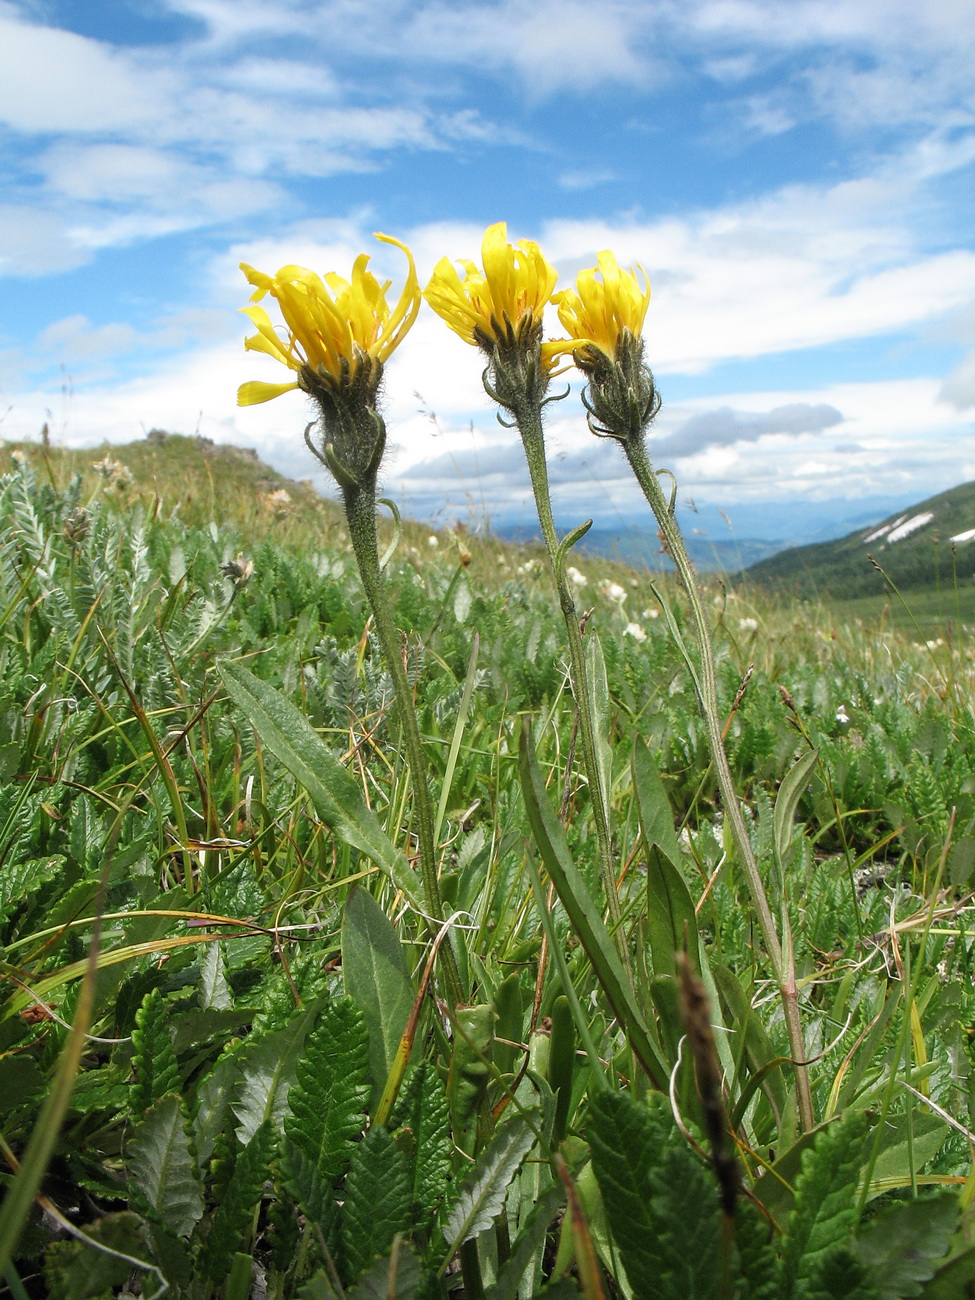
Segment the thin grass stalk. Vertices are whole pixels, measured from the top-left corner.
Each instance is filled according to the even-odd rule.
[[[723,741],[710,628],[693,566],[687,553],[679,527],[649,459],[642,439],[632,438],[622,443],[628,462],[653,511],[664,540],[689,599],[700,651],[700,664],[695,677],[710,753],[734,843],[743,869],[780,994],[795,1073],[798,1110],[801,1127],[806,1132],[815,1126],[805,1047],[799,1011],[792,939],[787,914],[783,914],[783,939],[778,932],[738,800]]]
[[[413,698],[403,662],[400,638],[390,612],[388,595],[382,576],[379,557],[375,494],[368,487],[345,487],[343,495],[352,545],[380,647],[393,683],[402,735],[412,779],[420,872],[429,919],[435,932],[442,926],[444,918],[438,878],[434,826],[434,816],[427,775],[426,761]],[[440,948],[440,959],[450,1002],[455,1005],[464,1003],[466,998],[450,939]]]

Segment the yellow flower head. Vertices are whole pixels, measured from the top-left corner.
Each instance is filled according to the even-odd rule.
[[[391,310],[386,297],[391,282],[380,283],[367,268],[369,256],[363,253],[355,260],[350,281],[331,271],[323,278],[301,266],[287,265],[272,276],[241,262],[241,268],[250,284],[256,286],[250,302],[256,303],[268,293],[277,300],[288,331],[287,343],[281,339],[264,307],[250,306],[241,309],[257,329],[257,334],[245,340],[245,349],[266,353],[299,374],[299,381],[277,384],[253,381],[239,386],[238,405],[262,403],[301,386],[301,372],[308,368],[326,382],[342,383],[367,362],[385,362],[412,326],[420,306],[420,293],[413,257],[408,247],[392,237],[377,233],[376,238],[405,252],[410,267],[399,302]]]
[[[649,280],[642,266],[637,266],[643,276],[644,288],[640,287],[635,268],[625,270],[619,266],[614,255],[607,250],[597,254],[597,266],[580,272],[575,286],[554,296],[561,324],[568,333],[574,349],[588,344],[600,350],[612,361],[615,357],[617,342],[624,329],[636,338],[640,336],[651,296]]]
[[[482,244],[482,268],[467,260],[459,260],[465,274],[462,281],[452,261],[445,257],[438,263],[424,292],[427,302],[463,340],[491,351],[495,343],[505,343],[512,332],[517,338],[525,328],[540,320],[544,307],[550,301],[558,274],[534,241],[522,240],[515,245],[508,243],[506,223],[500,222],[487,227]]]

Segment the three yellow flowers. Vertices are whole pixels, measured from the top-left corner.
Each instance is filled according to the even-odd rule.
[[[488,350],[539,322],[546,303],[553,302],[569,338],[542,344],[542,363],[550,370],[559,355],[592,345],[612,360],[623,330],[639,337],[651,296],[645,270],[641,287],[634,269],[622,269],[611,252],[599,252],[596,267],[579,273],[575,287],[554,294],[558,274],[533,240],[508,244],[505,222],[488,227],[482,243],[482,267],[462,259],[463,279],[449,258],[441,259],[422,296],[463,340]],[[404,251],[409,263],[407,279],[395,308],[386,301],[390,282],[380,283],[367,268],[368,255],[357,257],[349,282],[333,272],[322,278],[300,266],[285,266],[272,276],[241,263],[246,279],[255,287],[252,304],[269,294],[277,300],[289,335],[282,341],[264,308],[252,305],[243,309],[258,331],[244,342],[246,349],[268,353],[297,373],[297,380],[279,385],[254,381],[239,387],[239,405],[259,404],[300,386],[306,367],[323,382],[343,383],[367,361],[384,363],[417,319],[421,296],[411,251],[396,239],[380,234],[375,237]]]

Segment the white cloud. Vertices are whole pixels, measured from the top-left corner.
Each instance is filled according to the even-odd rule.
[[[0,11],[0,120],[19,131],[42,133],[60,131],[71,133],[147,129],[156,118],[165,115],[167,100],[179,91],[179,81],[168,72],[147,69],[129,54],[120,54],[107,46],[71,32],[12,19]]]

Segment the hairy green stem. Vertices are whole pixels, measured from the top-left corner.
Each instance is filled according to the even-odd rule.
[[[783,941],[778,932],[738,800],[723,741],[710,629],[696,577],[678,525],[648,457],[642,438],[630,438],[622,443],[628,462],[653,511],[690,603],[700,654],[698,677],[700,703],[712,760],[728,822],[758,917],[759,924],[779,989],[795,1071],[798,1110],[802,1128],[808,1132],[815,1124],[798,1002],[792,939],[787,914],[783,913]]]
[[[525,450],[540,526],[557,587],[558,597],[566,628],[569,652],[571,685],[576,702],[579,733],[593,811],[598,855],[614,940],[624,969],[632,980],[630,959],[622,924],[622,916],[616,883],[615,859],[612,846],[609,816],[599,775],[591,691],[586,668],[580,621],[566,578],[564,565],[559,560],[559,542],[552,511],[540,403],[526,403],[514,412]]]
[[[388,593],[381,574],[378,545],[375,492],[368,485],[344,488],[343,496],[352,544],[364,590],[373,616],[373,625],[392,681],[398,707],[399,720],[411,775],[420,872],[429,919],[435,936],[444,920],[437,870],[433,809],[426,771],[426,761],[413,698],[403,662],[400,637],[390,611]],[[439,957],[450,1002],[455,1005],[465,1003],[465,995],[454,953],[449,939],[441,945]]]

